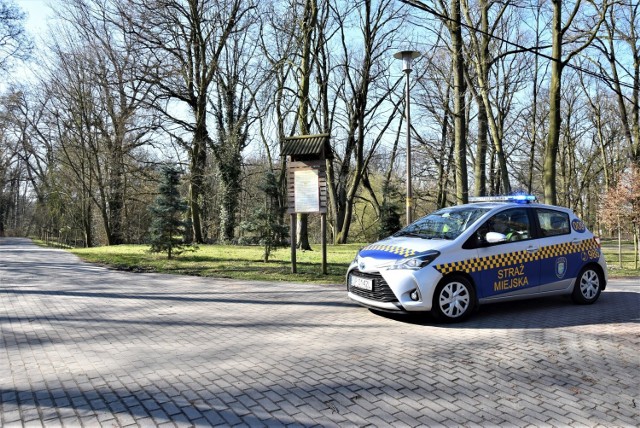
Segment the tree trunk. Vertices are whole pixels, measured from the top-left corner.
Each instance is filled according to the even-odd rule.
[[[301,135],[305,135],[309,134],[309,95],[311,75],[311,56],[312,36],[317,20],[317,7],[316,0],[306,0],[304,7],[304,14],[301,31],[302,31],[302,49],[301,62],[299,71],[298,108],[297,119],[298,117],[298,128]],[[304,250],[311,250],[308,234],[308,214],[297,214],[297,221],[298,228],[297,239],[297,248]]]
[[[454,82],[454,119],[455,157],[456,171],[455,175],[456,181],[456,199],[458,204],[464,204],[468,202],[468,183],[466,153],[467,145],[466,141],[465,100],[465,94],[466,90],[464,78],[464,68],[463,45],[460,21],[461,15],[460,0],[451,0],[452,22],[448,25],[452,40],[453,56]]]
[[[92,234],[93,223],[92,204],[89,196],[84,193],[82,199],[82,224],[84,233],[85,247],[89,248],[93,246],[93,232]]]
[[[437,179],[438,186],[436,200],[436,204],[437,208],[444,208],[447,204],[447,198],[448,194],[447,189],[447,185],[449,174],[449,168],[453,156],[453,144],[449,144],[449,140],[448,136],[449,126],[450,111],[448,107],[450,100],[451,89],[450,85],[447,85],[445,99],[443,103],[443,115],[441,129],[440,150],[437,164],[438,168]]]
[[[228,178],[221,183],[221,195],[220,218],[220,224],[222,241],[226,243],[233,242],[236,223],[236,214],[238,207],[238,200],[240,189],[239,176]]]
[[[113,141],[111,151],[111,168],[108,186],[109,186],[109,214],[110,233],[108,237],[108,245],[119,245],[124,243],[123,232],[124,187],[124,162],[122,150],[122,143],[124,136],[120,137],[116,135],[116,141]]]
[[[527,192],[532,195],[533,187],[533,181],[535,161],[535,156],[537,140],[537,114],[538,92],[538,55],[534,55],[534,62],[533,88],[532,99],[532,103],[531,134],[532,132],[531,145],[529,155],[529,167],[527,185]],[[539,23],[540,7],[538,7],[536,11],[536,46],[539,46]]]
[[[203,243],[201,220],[201,211],[200,206],[202,197],[206,162],[206,150],[205,141],[196,134],[193,143],[190,155],[190,164],[189,191],[189,206],[191,215],[192,227],[192,240],[196,243]]]
[[[474,192],[476,196],[486,196],[486,167],[487,145],[487,134],[488,130],[487,123],[487,113],[482,99],[478,97],[475,97],[476,103],[478,107],[478,135],[474,173],[475,185]]]
[[[561,101],[561,78],[563,66],[562,61],[562,34],[561,30],[562,6],[562,0],[553,0],[554,10],[552,36],[552,58],[549,94],[549,130],[545,148],[543,170],[544,202],[551,205],[557,205],[557,190],[556,186],[557,174],[556,165],[559,142],[561,119],[560,113]]]

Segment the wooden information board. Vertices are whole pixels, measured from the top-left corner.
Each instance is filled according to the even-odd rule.
[[[288,163],[288,211],[290,214],[295,213],[327,213],[326,171],[324,159],[323,161],[293,161]]]

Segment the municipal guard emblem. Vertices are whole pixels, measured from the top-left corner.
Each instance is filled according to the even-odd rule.
[[[563,278],[565,276],[567,268],[567,259],[564,257],[560,257],[556,259],[556,270],[555,268],[556,275],[559,279]]]
[[[572,229],[576,231],[576,232],[583,233],[586,231],[586,227],[584,223],[580,220],[578,219],[574,219],[571,223]]]

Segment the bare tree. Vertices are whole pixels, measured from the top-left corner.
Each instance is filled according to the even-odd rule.
[[[284,138],[295,133],[296,125],[296,110],[297,100],[295,96],[290,95],[296,92],[290,88],[289,83],[295,74],[295,66],[290,59],[294,54],[296,49],[298,34],[296,27],[291,24],[291,16],[285,14],[278,11],[275,4],[268,3],[263,13],[260,14],[260,42],[261,54],[266,61],[269,72],[268,78],[271,83],[266,85],[255,104],[257,125],[257,132],[265,150],[270,170],[275,172],[278,168],[277,185],[281,190],[278,203],[283,216],[286,205],[286,196],[285,189],[286,173],[284,160],[277,162],[274,155],[282,151],[281,145]],[[278,6],[288,8],[286,3]],[[295,13],[296,8],[290,8]]]
[[[545,147],[543,173],[544,201],[549,204],[557,204],[557,160],[561,126],[561,101],[562,73],[567,64],[577,55],[589,46],[597,36],[600,27],[605,18],[610,3],[606,0],[601,4],[597,4],[593,1],[576,0],[568,15],[564,14],[563,0],[552,0],[553,9],[552,28],[552,39],[551,70],[549,90],[549,103],[550,107],[548,124],[549,130],[547,141]],[[565,57],[563,50],[564,45],[570,42],[575,46]],[[591,15],[585,10],[590,7]],[[579,20],[578,17],[584,18]]]
[[[131,40],[121,26],[116,26],[109,18],[114,4],[106,1],[75,0],[67,4],[64,10],[58,11],[62,22],[51,42],[51,66],[43,83],[49,101],[46,105],[51,127],[56,130],[56,157],[71,171],[79,193],[84,201],[83,205],[87,243],[91,243],[89,228],[94,227],[90,220],[91,210],[87,201],[91,200],[99,210],[108,245],[124,243],[124,211],[127,198],[127,185],[134,170],[130,168],[135,161],[135,151],[147,143],[147,135],[153,124],[147,115],[142,121],[142,106],[147,93],[147,86],[134,77],[144,65],[134,53]],[[43,139],[34,126],[34,138],[39,141]],[[59,165],[49,163],[48,170],[55,171]]]
[[[446,26],[449,30],[452,43],[453,73],[454,125],[454,130],[455,152],[454,156],[456,167],[455,175],[456,189],[456,199],[459,204],[463,204],[468,202],[468,186],[467,163],[466,150],[467,152],[466,135],[467,131],[466,114],[466,104],[465,100],[466,92],[466,84],[464,79],[465,61],[463,51],[463,44],[461,24],[461,7],[460,0],[451,0],[450,9],[450,19],[446,19]],[[440,0],[442,9],[446,9],[445,4]]]
[[[539,71],[539,63],[540,59],[538,55],[534,55],[533,73],[532,80],[532,100],[530,118],[531,119],[530,126],[528,126],[530,138],[528,169],[528,175],[526,183],[527,192],[531,194],[533,190],[533,181],[535,166],[535,161],[536,149],[538,141],[538,115],[539,85],[538,81]],[[535,39],[534,46],[540,46],[541,18],[541,2],[537,3],[534,14],[535,22]]]
[[[458,204],[463,204],[468,202],[467,132],[468,128],[466,98],[467,85],[465,79],[465,70],[467,66],[464,54],[464,41],[462,35],[462,15],[461,0],[450,0],[449,5],[443,0],[434,0],[434,9],[419,0],[403,0],[404,2],[423,10],[439,19],[448,31],[451,42],[450,47],[452,62],[453,90],[453,115],[455,178],[455,186],[456,200]]]
[[[231,242],[234,236],[239,197],[241,189],[242,153],[249,143],[249,129],[255,120],[254,112],[255,102],[262,86],[266,81],[265,72],[257,60],[259,45],[253,36],[254,34],[249,27],[251,23],[247,22],[244,31],[232,34],[219,60],[219,64],[214,74],[214,91],[211,97],[212,115],[215,122],[216,138],[211,140],[211,148],[221,177],[221,210],[220,214],[222,241]]]
[[[10,103],[7,96],[2,98],[0,106],[0,237],[4,237],[8,226],[10,212],[15,209],[15,192],[16,170],[17,152],[14,141],[9,138],[10,132],[12,125],[10,107]]]
[[[45,124],[47,114],[48,96],[34,88],[30,91],[25,88],[12,87],[2,103],[5,107],[4,122],[7,127],[3,133],[7,137],[13,140],[14,153],[20,160],[24,177],[35,197],[35,214],[36,218],[46,207],[47,198],[55,191],[52,185],[52,178],[48,167],[55,164],[54,155],[54,139]]]
[[[486,140],[489,129],[498,163],[502,193],[509,194],[511,189],[506,159],[503,146],[504,133],[502,129],[503,125],[498,119],[491,102],[490,95],[492,89],[490,79],[490,71],[495,62],[503,53],[492,53],[490,48],[494,39],[494,33],[500,29],[504,30],[504,26],[501,27],[503,18],[509,7],[509,2],[497,2],[485,0],[479,0],[478,5],[480,20],[479,24],[472,16],[468,0],[462,0],[461,4],[463,13],[471,31],[469,31],[472,52],[467,54],[470,63],[474,68],[478,86],[477,91],[474,85],[468,85],[478,102],[478,150],[476,158],[476,195],[483,195],[485,191],[485,185],[484,166],[486,162]],[[490,22],[491,10],[494,6],[498,9],[495,13],[495,18]],[[477,34],[473,29],[478,28]],[[510,78],[505,74],[504,79]]]
[[[0,0],[0,71],[7,72],[13,59],[24,60],[30,57],[32,48],[31,41],[25,31],[23,24],[25,17],[24,13],[10,0]]]
[[[417,164],[414,170],[418,182],[426,183],[426,188],[417,190],[417,200],[422,202],[421,206],[423,213],[436,207],[440,208],[455,202],[455,179],[450,179],[454,170],[454,142],[452,97],[453,87],[453,67],[447,35],[448,31],[441,19],[423,24],[425,31],[433,31],[435,39],[433,48],[425,50],[420,62],[415,68],[417,89],[414,102],[416,106],[415,118],[412,126],[416,128],[415,136],[419,144],[416,153]]]
[[[604,57],[607,63],[606,65],[597,61],[598,71],[606,76],[606,78],[615,94],[625,139],[628,145],[632,161],[640,167],[640,3],[629,2],[627,3],[613,3],[610,7],[608,15],[604,23],[604,36],[596,39],[594,46]]]
[[[348,238],[356,195],[365,176],[368,165],[391,121],[379,122],[377,115],[392,89],[388,84],[377,88],[373,82],[382,81],[385,71],[382,66],[384,57],[388,55],[387,46],[393,42],[395,33],[400,25],[401,11],[394,6],[392,1],[383,1],[379,2],[363,1],[360,8],[344,11],[334,8],[334,17],[340,22],[339,43],[341,54],[337,67],[339,73],[336,93],[338,101],[344,105],[344,120],[334,132],[339,135],[343,134],[344,147],[337,157],[337,163],[328,164],[327,176],[331,207],[335,217],[335,242],[346,243]],[[360,25],[358,29],[360,42],[355,44],[350,33],[355,29],[349,29],[345,23],[350,13],[358,13]]]
[[[155,97],[151,105],[176,126],[167,129],[189,154],[189,202],[194,242],[200,243],[204,241],[203,237],[201,213],[208,148],[212,143],[208,124],[210,94],[220,58],[231,36],[235,33],[243,31],[244,17],[256,7],[253,1],[239,0],[226,1],[206,0],[132,0],[121,3],[120,9],[132,24],[132,30],[140,53],[154,60],[154,74],[144,79],[151,85]],[[182,105],[188,109],[190,117],[185,119]]]

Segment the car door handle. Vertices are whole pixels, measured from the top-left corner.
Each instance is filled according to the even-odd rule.
[[[571,242],[571,244],[576,245],[576,246],[580,244],[581,242],[578,238],[574,238]]]
[[[532,254],[537,252],[540,249],[537,247],[528,247],[526,250],[527,252]]]

